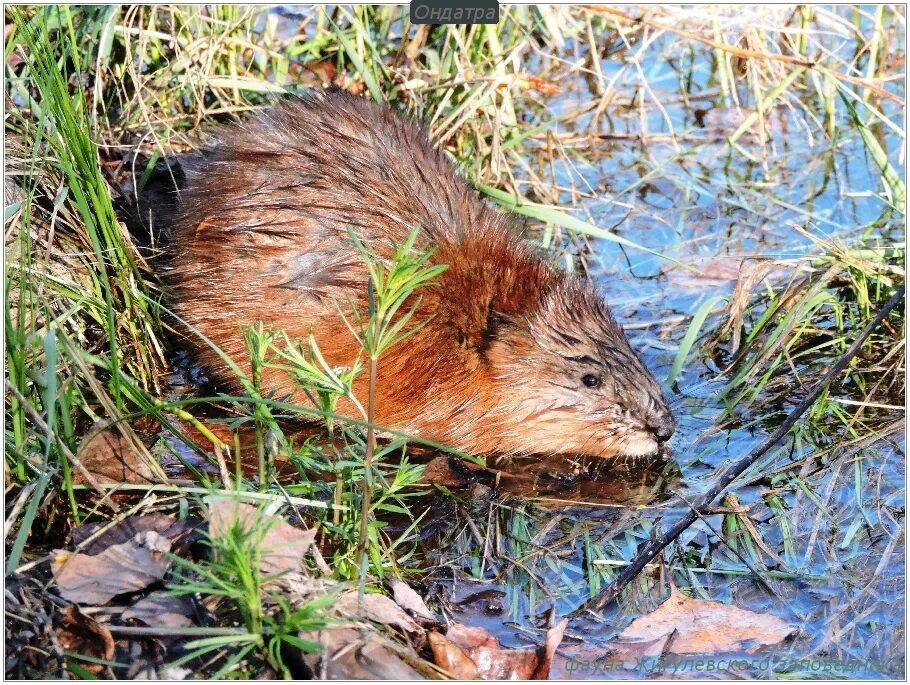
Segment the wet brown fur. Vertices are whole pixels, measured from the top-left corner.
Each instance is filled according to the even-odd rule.
[[[653,426],[672,432],[672,418],[658,386],[629,347],[623,333],[591,286],[551,267],[516,237],[511,217],[488,206],[457,175],[442,151],[433,147],[420,127],[395,115],[390,109],[339,92],[285,102],[249,121],[223,130],[204,164],[190,176],[182,198],[172,275],[175,311],[243,366],[248,357],[239,328],[257,321],[303,341],[312,331],[329,364],[349,366],[362,352],[336,309],[351,298],[364,309],[367,273],[347,234],[348,225],[384,257],[417,224],[421,230],[418,246],[436,248],[431,261],[449,266],[434,285],[424,290],[415,321],[431,320],[424,328],[380,358],[375,419],[381,425],[410,432],[476,453],[580,453],[605,456],[654,452]],[[229,385],[232,379],[219,355],[199,344],[201,362]],[[264,385],[288,389],[288,379],[278,370],[268,370]],[[603,380],[599,389],[585,388],[580,379],[590,372]],[[367,378],[363,373],[355,385],[355,395],[365,402]],[[358,416],[350,402],[342,402],[341,413]]]

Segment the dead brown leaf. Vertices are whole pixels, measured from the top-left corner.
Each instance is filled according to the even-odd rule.
[[[531,679],[540,680],[549,679],[553,658],[563,638],[565,630],[568,625],[568,617],[564,619],[548,630],[545,639],[545,643],[538,651],[538,665]]]
[[[363,598],[363,617],[371,621],[396,628],[404,633],[415,635],[422,635],[424,631],[408,614],[391,599],[383,595],[374,593],[366,593]],[[341,594],[335,604],[335,609],[342,615],[348,617],[356,616],[358,612],[358,591],[348,591]]]
[[[113,638],[109,630],[95,620],[83,614],[77,606],[68,606],[64,613],[61,625],[57,627],[56,632],[59,642],[63,649],[75,652],[87,656],[108,661],[113,659],[115,646]],[[95,675],[100,675],[106,666],[80,660],[80,666]]]
[[[744,261],[741,267],[736,284],[730,299],[729,310],[729,319],[726,325],[721,329],[721,336],[730,330],[732,334],[731,346],[734,353],[739,349],[741,338],[743,318],[753,294],[755,285],[767,275],[771,269],[771,263],[766,261]]]
[[[147,531],[124,543],[114,545],[95,555],[58,551],[51,564],[59,592],[66,599],[77,604],[90,605],[105,604],[117,595],[141,590],[162,579],[172,563],[166,555],[171,546],[170,541],[155,531]]]
[[[642,655],[657,656],[666,647],[673,654],[714,654],[739,651],[746,645],[751,645],[746,651],[750,653],[759,647],[779,644],[797,630],[775,616],[753,612],[719,602],[691,598],[673,588],[670,597],[653,612],[635,620],[618,637],[627,643],[634,641],[651,641],[652,645],[644,651]],[[676,635],[666,646],[663,639],[675,631]]]
[[[534,673],[538,664],[537,653],[533,650],[502,649],[497,639],[481,628],[462,626],[458,624],[452,624],[444,637],[438,634],[430,642],[436,664],[446,668],[455,668],[461,672],[451,671],[457,678],[469,678],[474,677],[486,680],[511,680],[515,679],[528,680]],[[464,659],[466,658],[472,663],[476,672],[473,676],[469,675],[471,668]]]
[[[411,614],[418,622],[426,624],[435,624],[437,621],[423,600],[417,592],[405,583],[397,579],[393,579],[389,584],[393,594],[394,601],[402,608]]]
[[[300,572],[304,570],[303,560],[314,544],[317,529],[304,531],[292,526],[278,516],[266,516],[256,507],[226,498],[216,498],[209,501],[210,533],[213,537],[222,536],[234,525],[240,525],[244,531],[253,531],[258,524],[267,526],[262,538],[261,557],[261,569],[264,573],[273,574],[284,572]]]
[[[173,595],[165,591],[156,591],[143,598],[124,611],[121,617],[125,620],[134,619],[140,621],[148,626],[165,627],[188,627],[194,624],[193,617],[194,613],[192,603],[189,597]]]
[[[350,627],[339,627],[328,630],[302,633],[298,637],[323,645],[321,653],[303,655],[303,660],[311,672],[312,679],[339,680],[418,680],[434,674],[428,672],[416,653],[408,647],[395,644],[374,632]]]
[[[101,532],[110,522],[96,522],[83,525],[73,530],[71,534],[74,547],[81,547],[80,552],[90,555],[96,555],[114,545],[126,543],[140,534],[150,531],[154,531],[171,541],[172,551],[177,553],[192,542],[195,537],[191,534],[201,525],[201,520],[194,517],[178,519],[164,513],[153,513],[127,518]]]
[[[430,632],[427,637],[432,651],[435,663],[450,674],[457,680],[472,680],[478,677],[478,668],[472,659],[458,646],[439,633]]]
[[[481,648],[500,649],[500,644],[498,639],[483,628],[468,626],[457,623],[451,623],[446,633],[446,637],[463,649],[468,651]]]
[[[155,483],[159,480],[142,454],[114,429],[102,428],[93,430],[85,439],[78,450],[77,455],[85,468],[99,483]],[[73,476],[75,482],[83,484],[87,482],[85,478],[77,469]]]
[[[429,641],[436,663],[458,679],[510,680],[519,679],[548,679],[553,656],[560,643],[569,620],[565,619],[548,631],[544,645],[536,650],[526,649],[503,649],[497,639],[482,628],[451,624],[445,636],[438,633],[429,633]]]

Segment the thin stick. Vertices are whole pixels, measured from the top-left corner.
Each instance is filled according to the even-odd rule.
[[[246,629],[229,627],[221,628],[180,627],[174,626],[125,626],[106,624],[106,628],[113,634],[128,637],[167,637],[171,636],[182,637],[200,637],[223,636],[247,636]]]
[[[902,284],[898,291],[892,296],[854,341],[844,354],[818,382],[811,391],[790,413],[775,432],[751,453],[729,467],[717,477],[711,487],[690,505],[690,510],[668,533],[648,543],[637,555],[624,572],[597,597],[582,605],[575,613],[583,611],[600,611],[616,598],[619,594],[638,574],[651,561],[700,517],[706,513],[714,501],[725,493],[732,482],[785,437],[799,419],[814,403],[832,381],[841,374],[869,336],[904,298],[906,285]]]
[[[150,492],[164,492],[180,494],[221,495],[229,497],[234,497],[242,501],[260,502],[281,500],[296,506],[324,509],[330,508],[334,509],[347,510],[348,506],[331,504],[321,501],[302,498],[285,494],[266,492],[241,491],[229,489],[217,489],[200,487],[177,485],[110,483],[98,483],[99,488],[113,492],[127,492],[131,491]],[[85,489],[89,486],[81,485],[74,485],[73,490],[80,490]]]

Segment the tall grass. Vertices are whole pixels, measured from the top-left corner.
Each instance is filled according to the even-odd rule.
[[[44,8],[29,18],[21,8],[10,8],[14,28],[9,40],[27,54],[26,65],[17,79],[10,79],[10,93],[29,109],[13,108],[7,123],[7,165],[20,182],[5,186],[18,200],[6,212],[5,324],[7,377],[7,464],[21,485],[39,476],[34,503],[39,502],[53,475],[63,486],[74,518],[80,520],[73,488],[73,473],[80,465],[72,461],[84,423],[136,409],[135,396],[155,387],[163,362],[159,340],[160,321],[145,305],[147,272],[114,213],[110,190],[102,173],[84,89],[71,89],[68,78],[82,79],[84,62],[69,8]],[[21,526],[18,541],[29,531],[35,507],[31,505]],[[17,565],[21,545],[10,558],[10,567]],[[55,26],[56,42],[50,39],[51,24]]]

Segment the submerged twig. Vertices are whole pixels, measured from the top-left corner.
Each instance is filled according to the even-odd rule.
[[[904,298],[906,285],[901,285],[897,292],[891,297],[849,347],[844,354],[815,385],[812,390],[790,413],[773,434],[751,453],[733,464],[718,476],[710,488],[692,504],[690,510],[668,533],[649,542],[637,555],[623,573],[600,594],[583,605],[576,611],[599,611],[609,604],[638,574],[646,565],[704,514],[716,499],[725,493],[730,484],[786,436],[798,420],[814,403],[827,387],[847,366],[871,334]]]

